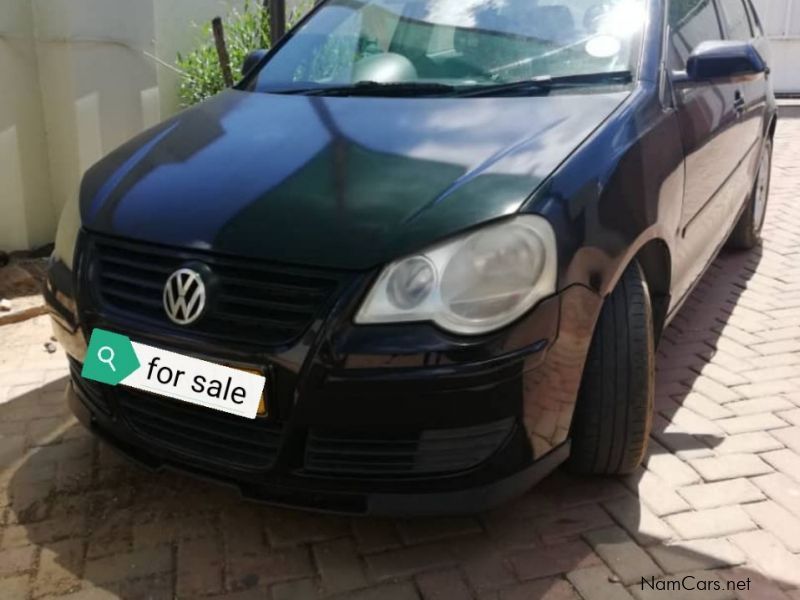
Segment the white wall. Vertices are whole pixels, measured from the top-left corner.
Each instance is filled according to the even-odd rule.
[[[28,248],[50,241],[55,223],[55,210],[50,197],[50,180],[43,120],[43,109],[40,97],[35,44],[33,40],[33,15],[29,0],[0,0],[0,72],[3,82],[0,86],[0,249]]]
[[[771,40],[772,54],[773,81],[777,93],[800,93],[800,31],[800,0],[753,0],[768,36]]]
[[[201,23],[228,12],[231,5],[241,5],[244,0],[0,0],[0,71],[4,79],[0,91],[0,251],[32,248],[53,241],[58,215],[67,200],[76,195],[83,172],[97,160],[139,132],[172,114],[177,108],[177,74],[151,57],[155,56],[172,65],[177,52],[189,50],[199,34],[191,23]]]
[[[106,153],[142,129],[143,123],[140,91],[157,86],[155,66],[141,51],[153,52],[153,7],[151,2],[129,2],[113,0],[32,0],[36,24],[36,39],[38,66],[51,172],[51,199],[58,211],[70,197],[75,196],[83,172]]]

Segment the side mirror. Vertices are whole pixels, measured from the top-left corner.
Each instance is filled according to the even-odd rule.
[[[245,76],[254,68],[258,65],[267,54],[267,50],[262,49],[258,49],[250,52],[246,56],[242,65],[242,75]]]
[[[701,43],[690,55],[687,62],[686,78],[691,81],[703,81],[741,77],[752,77],[762,73],[768,73],[768,67],[756,48],[750,42],[738,41],[711,41]]]

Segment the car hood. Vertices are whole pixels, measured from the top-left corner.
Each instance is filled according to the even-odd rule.
[[[187,111],[125,144],[87,172],[81,188],[81,217],[85,229],[126,238],[267,260],[346,269],[366,269],[419,249],[466,228],[516,212],[542,182],[627,96],[629,92],[570,94],[515,98],[345,98],[262,94],[231,90]]]

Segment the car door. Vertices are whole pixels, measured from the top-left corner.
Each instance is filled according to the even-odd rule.
[[[767,106],[767,74],[762,74],[755,77],[749,77],[734,84],[734,98],[739,121],[739,131],[737,136],[742,154],[740,168],[745,170],[750,176],[737,179],[740,188],[737,193],[744,200],[750,193],[756,168],[758,164],[759,142],[763,136]],[[754,13],[750,12],[749,0],[718,0],[720,6],[725,38],[730,40],[751,42],[761,53],[766,52],[765,40],[758,32],[757,25],[754,21]]]
[[[731,185],[738,188],[742,185],[736,176],[750,145],[752,132],[742,126],[743,93],[741,84],[729,80],[695,82],[685,85],[675,84],[673,88],[675,107],[685,154],[685,187],[677,245],[679,271],[673,289],[674,297],[679,298],[702,273],[730,227],[731,212],[738,208]],[[667,62],[671,72],[685,71],[688,57],[702,42],[725,40],[722,17],[716,0],[670,0],[669,17],[668,56]],[[720,0],[725,2],[742,0]]]

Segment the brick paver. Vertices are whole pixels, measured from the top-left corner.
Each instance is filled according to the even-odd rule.
[[[49,322],[43,317],[0,328],[0,597],[4,599],[211,598],[289,600],[442,600],[469,598],[480,600],[585,600],[676,597],[800,600],[800,205],[795,201],[800,180],[800,120],[783,120],[777,132],[772,193],[763,247],[750,253],[722,253],[664,336],[659,352],[656,409],[651,445],[645,465],[632,475],[616,480],[577,478],[558,471],[524,497],[496,511],[476,517],[404,520],[333,517],[245,504],[230,490],[171,474],[157,475],[141,472],[82,430],[68,413],[62,399],[67,370],[62,350],[49,355],[42,346],[50,339]],[[687,574],[720,585],[721,590],[681,595],[642,587],[641,577],[665,587]]]

